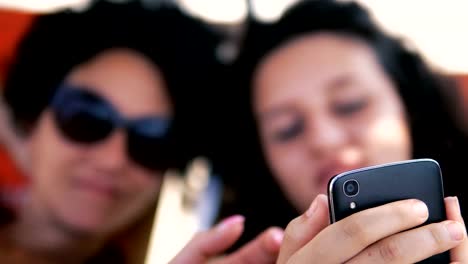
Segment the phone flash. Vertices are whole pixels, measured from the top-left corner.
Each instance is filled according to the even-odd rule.
[[[353,209],[357,208],[356,207],[356,203],[355,202],[351,202],[350,204],[350,208]]]

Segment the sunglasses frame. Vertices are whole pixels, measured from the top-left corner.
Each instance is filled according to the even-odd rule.
[[[62,84],[56,91],[50,103],[50,107],[54,115],[55,121],[59,129],[68,140],[81,144],[92,144],[105,139],[116,129],[121,128],[125,129],[127,136],[127,153],[132,160],[146,168],[153,170],[164,170],[170,167],[173,162],[169,161],[173,159],[172,142],[172,122],[171,118],[156,116],[146,116],[135,119],[126,118],[118,112],[112,104],[105,99],[86,87],[66,84]],[[80,137],[79,131],[71,131],[66,128],[66,123],[74,118],[81,111],[89,115],[94,119],[95,124],[101,120],[104,125],[108,125],[107,130],[102,129],[87,140],[84,136]],[[145,154],[151,154],[151,151],[144,149],[151,146],[155,146],[163,149],[166,155],[154,153],[151,155],[157,158],[158,156],[160,161],[154,160],[154,165],[151,165],[150,157],[145,158]],[[92,127],[87,127],[86,131],[88,135],[92,135]],[[135,150],[131,147],[134,145],[140,146]],[[133,143],[138,141],[138,145]],[[167,162],[167,166],[162,164]]]

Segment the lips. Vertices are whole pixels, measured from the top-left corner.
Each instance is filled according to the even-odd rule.
[[[109,177],[99,175],[93,175],[88,177],[81,177],[75,180],[76,185],[78,189],[88,194],[96,199],[98,199],[110,201],[114,201],[118,199],[121,195],[121,193],[113,181],[102,180]]]

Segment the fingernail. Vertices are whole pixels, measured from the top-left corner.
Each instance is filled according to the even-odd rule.
[[[425,203],[424,203],[420,201],[416,200],[413,204],[413,209],[416,214],[422,218],[427,218],[428,216],[428,209]]]
[[[318,195],[313,201],[312,203],[306,212],[305,215],[310,218],[310,216],[311,218],[316,210],[317,210],[318,206]]]
[[[458,205],[458,200],[457,196],[450,196],[445,198],[448,199],[450,202]]]
[[[465,235],[465,231],[463,227],[460,223],[453,221],[451,221],[447,223],[446,222],[445,226],[450,235],[451,239],[455,241],[458,241],[463,240]]]
[[[245,220],[245,218],[241,215],[234,215],[227,218],[222,221],[217,225],[216,230],[219,232],[223,232],[228,229],[231,228],[236,225],[244,222]]]
[[[457,209],[458,214],[462,215],[461,214],[460,207],[458,197],[456,196],[450,196],[452,197],[448,197],[450,201]]]
[[[274,241],[279,245],[282,243],[284,235],[284,232],[281,230],[277,229],[273,229],[271,232],[271,235]]]
[[[456,196],[451,196],[447,198],[451,199],[453,202],[454,202],[458,204],[459,200],[458,202],[458,197]]]

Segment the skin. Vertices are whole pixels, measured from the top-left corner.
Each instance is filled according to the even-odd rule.
[[[249,263],[272,264],[276,262],[278,255],[280,246],[283,239],[283,230],[277,227],[272,227],[264,231],[254,239],[235,252],[223,256],[222,253],[235,243],[242,233],[244,228],[244,217],[237,215],[228,218],[222,221],[212,229],[196,234],[192,239],[169,264],[176,264],[193,263],[200,264],[204,263],[217,264],[240,264]]]
[[[43,205],[51,208],[59,225],[68,226],[77,233],[85,234],[108,234],[131,222],[139,213],[155,201],[162,180],[162,172],[152,172],[133,162],[126,153],[125,131],[119,129],[100,143],[86,145],[73,142],[64,137],[55,125],[50,111],[46,110],[41,117],[36,128],[31,136],[31,171],[33,178],[31,200],[43,201]],[[108,100],[120,113],[129,118],[136,118],[148,115],[170,116],[172,110],[165,89],[165,85],[158,70],[142,57],[129,51],[113,51],[99,55],[93,60],[76,68],[65,79],[65,83],[84,86]],[[115,195],[109,195],[106,190],[113,191]]]
[[[304,211],[315,196],[326,191],[328,180],[336,174],[360,167],[407,159],[411,158],[411,148],[409,131],[404,108],[393,84],[382,70],[373,52],[366,44],[351,38],[322,33],[324,34],[308,35],[291,41],[271,53],[261,62],[254,79],[254,112],[258,122],[260,137],[265,155],[276,179],[288,198],[297,209]]]
[[[290,222],[287,227],[277,263],[388,263],[413,263],[450,249],[453,262],[468,263],[467,252],[466,231],[456,198],[446,198],[447,215],[449,220],[413,229],[424,222],[428,216],[427,205],[417,200],[399,201],[356,213],[332,225],[329,224],[328,203],[325,194],[328,181],[335,174],[355,168],[411,158],[411,142],[404,107],[391,80],[385,75],[372,50],[365,43],[351,37],[329,33],[321,33],[302,36],[289,41],[267,55],[260,64],[254,76],[253,104],[265,155],[276,179],[290,201],[297,209],[306,212]]]
[[[156,200],[162,179],[162,172],[150,171],[133,162],[126,153],[125,131],[118,129],[103,141],[87,145],[77,143],[65,138],[57,128],[50,109],[46,108],[40,116],[25,145],[28,156],[27,174],[31,177],[30,189],[26,201],[20,209],[18,220],[7,231],[18,246],[19,255],[39,257],[44,260],[75,259],[78,263],[99,248],[108,237],[133,222],[145,212]],[[129,50],[114,49],[106,51],[71,70],[64,80],[65,83],[85,86],[112,104],[124,117],[133,118],[149,115],[172,116],[172,110],[164,82],[157,67],[140,54]]]
[[[41,115],[36,125],[24,144],[27,157],[27,172],[31,178],[29,193],[19,212],[17,221],[0,230],[0,261],[10,263],[81,263],[99,249],[111,235],[130,225],[152,207],[156,201],[162,179],[162,171],[149,171],[131,160],[127,155],[125,133],[122,129],[118,129],[105,139],[99,142],[87,145],[73,142],[63,136],[54,121],[51,111],[47,108]],[[173,111],[162,76],[157,67],[142,55],[134,51],[125,49],[111,49],[74,68],[65,78],[66,83],[85,86],[112,104],[114,108],[127,118],[135,118],[151,115],[171,117]],[[234,244],[243,232],[243,218],[238,215],[221,223],[216,227],[196,235],[171,263],[186,263],[187,259],[192,263],[199,264],[206,263],[215,259],[216,263],[243,263],[247,262],[266,263],[274,263],[277,257],[282,237],[282,230],[278,228],[269,229],[241,249],[227,256],[221,256],[225,250]]]
[[[328,225],[328,210],[327,197],[319,194],[311,205],[308,211],[290,222],[286,229],[277,264],[291,263],[414,263],[450,249],[452,263],[468,263],[468,241],[466,237],[466,231],[460,211],[457,197],[446,197],[445,204],[449,220],[413,229],[409,231],[403,231],[423,223],[429,217],[426,205],[418,200],[404,200],[359,212],[332,225]]]

